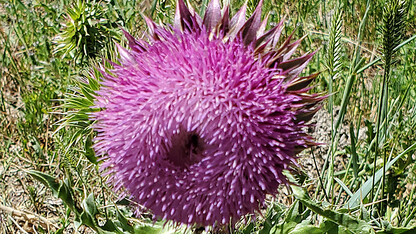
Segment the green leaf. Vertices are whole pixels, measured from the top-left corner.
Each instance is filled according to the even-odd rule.
[[[97,159],[95,155],[95,153],[92,147],[92,141],[90,136],[89,135],[86,139],[85,144],[85,155],[86,157],[91,163],[96,164],[97,164]]]
[[[57,182],[55,178],[47,174],[38,171],[32,170],[26,172],[31,175],[31,176],[44,184],[52,190],[52,194],[56,197],[57,197],[63,200],[63,201],[71,210],[77,214],[81,213],[81,209],[76,206],[74,201],[72,197],[71,189],[64,183],[62,182]]]
[[[349,188],[339,179],[335,177],[334,176],[334,180],[340,185],[341,185],[341,186],[344,190],[350,197],[353,196],[353,195]]]
[[[62,234],[65,232],[63,232],[65,228],[65,226],[62,227],[55,231],[55,234]]]
[[[159,221],[152,225],[148,224],[144,224],[139,226],[135,226],[134,229],[134,233],[137,234],[171,234],[182,233],[180,234],[190,233],[190,230],[186,228],[187,227],[183,225],[178,227],[178,226],[173,227],[171,223],[165,223],[165,221]]]
[[[72,97],[67,99],[67,103],[65,103],[65,107],[73,109],[78,109],[82,110],[83,109],[87,109],[95,104],[90,100],[88,98],[82,97]]]
[[[311,234],[322,234],[324,233],[321,229],[310,224],[311,223],[307,220],[305,220],[298,224],[297,224],[293,230],[288,233],[291,234],[302,234],[306,233]]]
[[[108,234],[114,233],[118,233],[123,234],[123,232],[117,229],[116,225],[110,220],[107,219],[105,224],[103,226],[96,228],[98,229],[100,233],[110,233]],[[129,232],[132,233],[134,232]]]
[[[130,233],[134,233],[134,229],[128,222],[128,221],[122,213],[117,209],[116,208],[116,213],[118,222],[116,223],[121,229],[126,231]]]
[[[55,178],[47,174],[41,172],[39,171],[31,170],[27,172],[29,174],[34,178],[42,183],[51,189],[54,196],[58,196],[58,193],[60,185],[56,180]]]
[[[290,232],[295,228],[298,223],[296,222],[291,221],[289,222],[284,222],[280,224],[275,226],[271,229],[270,233],[282,234],[286,234]]]
[[[344,208],[354,208],[358,206],[362,200],[363,199],[368,195],[371,190],[373,182],[373,180],[372,182],[373,177],[371,177],[358,189],[344,206]],[[409,147],[393,159],[386,164],[385,169],[386,171],[399,159],[404,155],[405,155],[410,151],[416,148],[416,143],[415,143]],[[374,185],[376,185],[380,180],[382,176],[383,172],[383,168],[380,168],[375,174],[375,180]]]
[[[320,225],[320,229],[325,233],[338,233],[339,225],[335,223],[330,220],[324,220]]]
[[[416,233],[416,226],[415,226],[411,228],[391,228],[387,231],[388,230],[384,230],[376,232],[378,234],[412,234]]]
[[[177,233],[175,231],[171,229],[166,226],[164,229],[162,225],[154,224],[156,225],[145,225],[137,227],[134,228],[134,233],[137,234],[160,234]]]
[[[162,232],[162,228],[160,227],[155,227],[149,226],[145,225],[147,226],[142,226],[135,228],[134,233],[137,234],[161,234]]]
[[[248,234],[253,233],[253,232],[255,228],[255,226],[253,222],[250,222],[242,231],[243,234]]]
[[[265,220],[263,224],[263,228],[259,231],[259,234],[267,234],[271,233],[271,229],[279,223],[279,221],[286,209],[285,209],[277,204],[273,204],[273,205],[268,211]]]
[[[95,99],[94,97],[95,93],[94,92],[89,86],[89,84],[84,83],[80,82],[79,85],[81,93],[85,96],[86,99],[93,103],[94,99]],[[89,109],[89,106],[88,107]]]
[[[302,188],[295,186],[291,186],[294,194],[297,199],[304,205],[314,212],[328,219],[337,224],[345,227],[345,228],[353,233],[375,233],[371,226],[366,222],[355,218],[347,214],[342,213],[328,209],[324,209],[318,204],[311,200],[303,190]]]
[[[91,217],[86,211],[83,211],[79,217],[80,217],[80,221],[79,225],[85,225],[94,229],[95,230],[96,230],[98,225],[97,226],[95,218]]]
[[[89,215],[95,219],[95,215],[97,215],[99,213],[95,203],[95,201],[93,193],[90,193],[87,198],[83,200],[82,204],[84,209],[87,213]]]

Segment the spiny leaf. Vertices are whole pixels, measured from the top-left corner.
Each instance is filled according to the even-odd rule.
[[[366,222],[355,218],[347,214],[341,213],[330,209],[322,208],[322,205],[316,203],[309,198],[302,188],[295,186],[291,186],[295,196],[301,203],[310,209],[314,212],[330,220],[335,223],[344,227],[348,230],[354,233],[375,233],[371,226]]]
[[[33,170],[26,172],[32,176],[32,177],[41,182],[49,188],[51,189],[53,195],[63,200],[68,207],[74,212],[78,214],[82,212],[81,209],[76,206],[72,196],[71,190],[67,185],[67,184],[61,181],[62,182],[57,182],[56,178],[42,172]]]

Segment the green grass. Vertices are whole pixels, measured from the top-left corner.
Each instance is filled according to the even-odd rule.
[[[332,94],[323,107],[329,114],[329,152],[318,153],[320,149],[305,152],[303,158],[316,158],[319,163],[312,179],[301,175],[294,178],[305,189],[294,188],[294,195],[287,198],[285,203],[270,201],[265,215],[252,222],[241,222],[232,233],[257,233],[281,232],[352,233],[367,229],[382,233],[402,233],[408,229],[415,231],[416,219],[416,106],[416,0],[410,0],[407,6],[406,27],[401,38],[394,36],[398,41],[385,41],[390,33],[382,26],[385,1],[318,1],[284,1],[270,0],[264,2],[263,13],[269,15],[270,24],[277,24],[286,15],[284,35],[288,36],[294,29],[296,38],[308,35],[299,48],[301,52],[319,50],[307,68],[305,74],[321,71],[313,90]],[[0,182],[0,206],[28,212],[35,215],[29,226],[43,233],[91,230],[97,232],[108,230],[122,230],[146,234],[164,227],[158,222],[153,226],[150,213],[135,218],[127,205],[129,200],[118,201],[99,175],[98,166],[91,148],[92,131],[86,113],[90,111],[91,94],[99,87],[90,79],[90,85],[84,86],[80,80],[87,79],[93,65],[102,63],[102,59],[114,56],[114,42],[125,43],[120,30],[120,26],[138,37],[145,28],[141,14],[151,16],[157,21],[172,22],[175,5],[173,0],[158,0],[138,1],[116,0],[109,3],[87,1],[77,7],[67,0],[53,1],[0,1]],[[27,228],[22,217],[11,213],[4,208],[0,212],[0,233],[11,233]],[[195,8],[202,12],[207,1],[191,1]],[[233,13],[243,4],[243,0],[231,0]],[[253,12],[258,0],[248,0],[248,11]],[[341,145],[341,136],[344,132],[348,137],[347,145]],[[79,23],[69,28],[70,18]],[[45,226],[43,218],[54,224]]]

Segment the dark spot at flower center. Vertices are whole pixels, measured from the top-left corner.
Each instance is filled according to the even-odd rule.
[[[168,159],[171,163],[180,168],[187,168],[192,165],[197,163],[202,160],[203,157],[204,143],[203,139],[195,132],[191,132],[181,131],[180,133],[173,136],[172,139],[172,145],[167,154]]]
[[[193,152],[191,153],[197,153],[197,148],[199,144],[199,136],[196,134],[191,134],[189,137],[186,147],[187,148],[191,151]]]

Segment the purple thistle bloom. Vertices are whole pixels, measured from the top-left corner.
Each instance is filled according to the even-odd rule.
[[[114,185],[116,191],[121,190],[130,195],[134,201],[151,210],[157,217],[182,223],[207,226],[234,223],[242,216],[258,211],[267,194],[276,194],[279,185],[288,183],[282,172],[297,166],[296,155],[304,149],[315,144],[305,132],[307,122],[319,108],[318,104],[324,97],[319,94],[307,94],[309,84],[317,75],[298,77],[314,53],[291,59],[300,41],[291,42],[291,36],[279,48],[277,44],[284,21],[264,34],[267,19],[261,21],[261,1],[253,15],[245,21],[246,5],[230,19],[228,7],[220,8],[219,0],[212,0],[206,10],[205,17],[201,18],[181,0],[178,0],[175,22],[172,27],[163,27],[146,18],[149,30],[149,42],[135,39],[126,32],[130,50],[118,46],[120,59],[109,72],[102,70],[103,78],[101,91],[97,92],[96,103],[103,110],[92,114],[97,132],[95,150],[104,160],[101,167],[110,177],[109,181]]]

